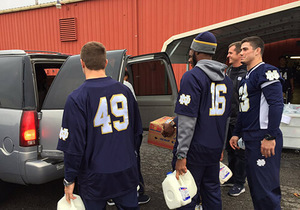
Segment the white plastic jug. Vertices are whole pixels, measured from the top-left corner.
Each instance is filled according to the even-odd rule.
[[[167,177],[163,180],[162,187],[163,191],[165,200],[167,205],[169,209],[174,209],[189,204],[194,196],[195,196],[197,192],[197,188],[196,184],[192,175],[189,170],[188,172],[183,175],[179,175],[179,180],[176,179],[176,171],[167,173]]]
[[[79,195],[73,194],[73,195],[77,198],[73,200],[71,199],[70,198],[71,204],[69,204],[66,200],[65,195],[58,201],[57,206],[57,210],[85,210],[85,207],[81,198]]]
[[[219,179],[221,184],[222,184],[228,181],[232,176],[233,175],[231,170],[224,164],[221,162],[220,161],[220,166]]]

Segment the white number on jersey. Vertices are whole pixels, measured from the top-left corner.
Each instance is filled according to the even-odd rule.
[[[118,131],[126,130],[129,124],[128,111],[127,98],[122,94],[116,94],[111,97],[110,102],[111,114],[112,114],[116,117],[122,117],[122,123],[120,120],[114,121],[113,122],[113,127]],[[104,134],[112,133],[113,131],[111,123],[111,118],[108,112],[108,105],[106,97],[101,97],[99,103],[98,109],[96,114],[94,118],[94,127],[98,127],[101,126],[101,133]]]
[[[243,87],[242,85],[239,89],[240,102],[239,111],[242,112],[246,112],[248,111],[250,107],[248,95],[247,88],[247,84],[245,83]]]
[[[121,123],[118,119],[118,121],[114,121],[113,124],[115,129],[119,131],[126,130],[128,126],[129,122],[128,115],[127,98],[122,94],[119,94],[117,95],[113,95],[110,101],[111,106],[112,114],[117,117],[122,117],[123,119]],[[117,106],[120,105],[120,108]]]
[[[213,81],[211,84],[211,93],[212,105],[209,111],[209,115],[212,116],[221,116],[224,114],[226,106],[226,99],[225,97],[220,95],[221,93],[226,94],[227,92],[227,88],[225,84],[218,84],[216,85]]]

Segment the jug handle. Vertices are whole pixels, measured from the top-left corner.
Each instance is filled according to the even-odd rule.
[[[183,185],[183,181],[181,177],[183,175],[179,175],[179,181],[180,185]]]
[[[70,210],[76,210],[76,207],[75,207],[73,199],[70,199],[71,205],[71,206]]]

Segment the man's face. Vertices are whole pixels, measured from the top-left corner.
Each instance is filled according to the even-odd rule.
[[[241,62],[247,65],[251,63],[254,59],[256,54],[257,54],[257,51],[258,47],[255,51],[253,48],[250,44],[249,42],[244,42],[241,47],[241,54],[240,52],[241,58]]]
[[[229,63],[230,64],[240,63],[241,56],[239,52],[238,54],[235,50],[236,48],[235,46],[231,46],[228,50],[227,59],[228,57]]]
[[[188,62],[191,66],[193,69],[194,67],[197,63],[197,61],[195,55],[195,51],[194,50],[190,50],[189,53]]]

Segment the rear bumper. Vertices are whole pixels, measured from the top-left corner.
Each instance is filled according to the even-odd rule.
[[[46,159],[27,161],[25,164],[25,180],[26,184],[41,184],[58,179],[64,176],[64,165],[62,160],[53,160],[45,158]]]

